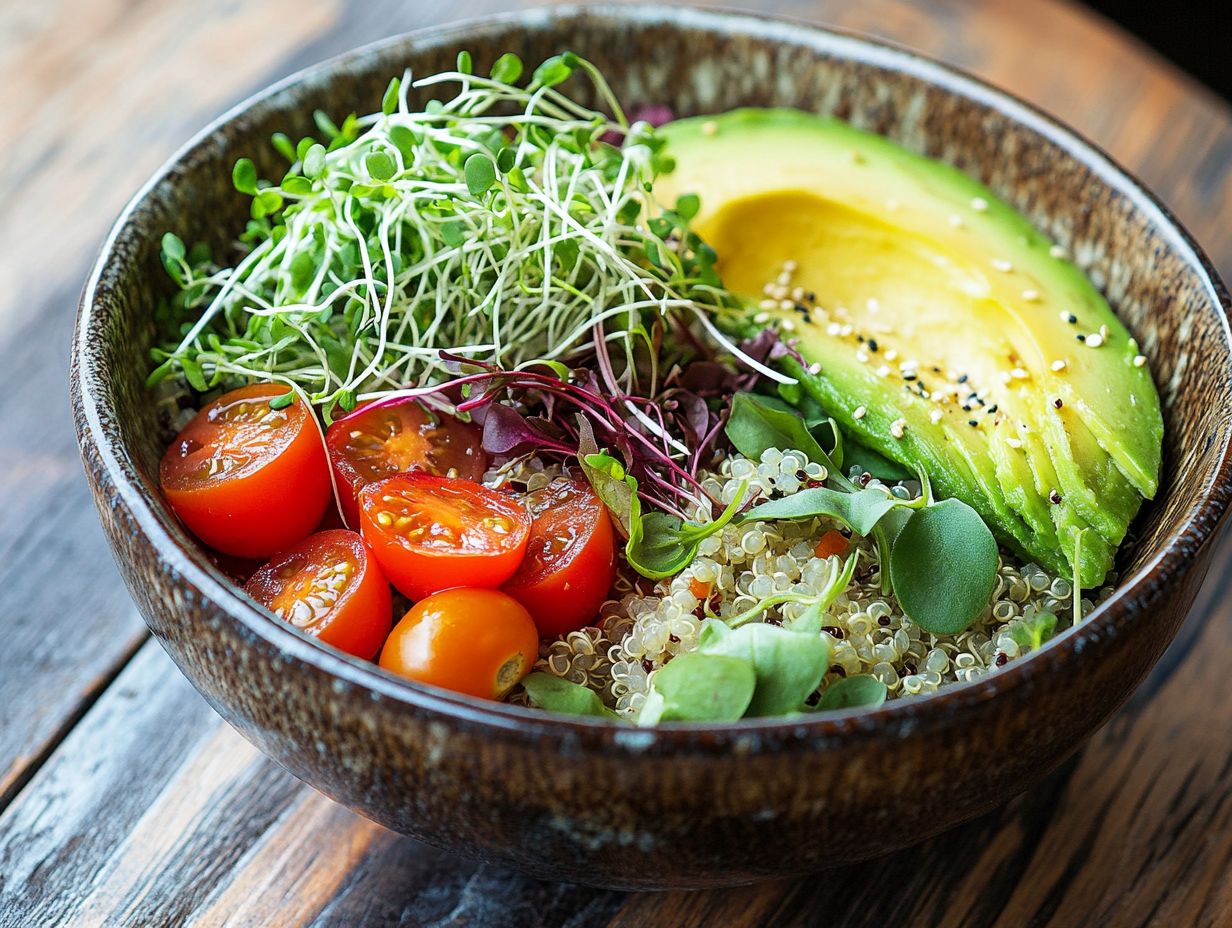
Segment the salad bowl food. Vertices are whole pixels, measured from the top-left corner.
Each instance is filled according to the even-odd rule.
[[[147,624],[207,701],[261,749],[318,790],[388,827],[439,846],[546,877],[624,888],[714,887],[844,864],[916,842],[1001,803],[1062,762],[1126,699],[1169,644],[1201,585],[1231,496],[1232,367],[1226,292],[1197,246],[1150,194],[1094,147],[1025,104],[935,62],[855,37],[749,16],[643,7],[542,10],[398,37],[324,63],[255,96],[198,135],[139,192],[117,222],[84,289],[73,350],[72,391],[83,460],[116,561]],[[249,342],[209,343],[189,314],[167,350],[168,312],[199,313],[219,266],[193,258],[184,241],[226,253],[249,219],[242,254],[262,259],[299,234],[290,218],[273,234],[268,219],[297,197],[358,234],[358,223],[321,193],[345,154],[289,141],[316,132],[380,131],[424,107],[432,87],[389,81],[402,73],[504,74],[491,91],[533,112],[547,88],[593,66],[608,82],[567,87],[579,104],[603,109],[616,100],[677,119],[662,129],[675,161],[670,230],[640,250],[639,275],[667,249],[680,255],[703,293],[723,293],[689,219],[715,244],[725,285],[752,295],[748,319],[783,338],[784,350],[762,355],[698,314],[696,338],[712,338],[775,383],[699,407],[708,432],[731,438],[714,472],[696,471],[716,505],[646,521],[630,510],[623,466],[600,451],[589,426],[553,423],[542,444],[573,448],[594,491],[610,570],[613,539],[629,536],[624,558],[677,604],[656,651],[636,619],[622,628],[620,671],[588,689],[551,661],[613,640],[577,629],[606,593],[572,616],[590,589],[567,583],[545,607],[540,576],[486,574],[493,562],[401,561],[405,540],[383,534],[467,485],[467,507],[483,494],[502,537],[525,516],[509,498],[477,485],[485,466],[457,456],[444,476],[397,474],[368,484],[324,461],[263,485],[260,502],[310,483],[286,518],[274,521],[200,503],[193,456],[234,409],[300,425],[304,455],[320,454],[308,394],[254,385],[215,400],[166,448],[200,396],[231,387]],[[954,340],[1000,344],[983,311],[1000,304],[1043,305],[1050,321],[1033,323],[1050,355],[1010,355],[983,394],[978,370],[894,357],[954,321],[922,300],[919,333],[876,321],[886,299],[869,298],[855,327],[834,302],[864,284],[857,274],[795,281],[796,261],[765,243],[814,238],[814,252],[848,255],[871,239],[906,265],[933,243],[966,236],[981,273],[950,293],[977,294],[954,326]],[[723,520],[753,527],[733,537],[749,556],[788,537],[757,522],[788,511],[805,488],[843,528],[794,546],[813,599],[764,584],[747,612],[723,601]],[[436,675],[414,663],[429,601],[462,596],[487,624],[509,611],[529,642],[474,690],[472,666]],[[288,601],[279,580],[310,556],[297,546],[320,520],[332,487],[343,515],[312,537],[359,558],[367,603],[383,623],[327,633],[312,617],[325,600]],[[492,157],[441,159],[476,203],[499,186],[509,201],[538,190],[498,134]],[[403,128],[338,190],[387,202],[423,137]],[[763,688],[764,650],[746,658],[735,641],[751,630],[822,654],[785,698],[787,669]],[[873,660],[853,643],[853,625],[820,625],[836,596],[858,609],[852,580],[893,601],[857,614],[903,634],[882,636]],[[953,413],[964,463],[902,474],[893,490],[870,478],[878,467],[927,460]],[[332,456],[335,429],[362,439],[355,395],[340,387],[322,410]],[[466,253],[463,200],[428,206],[447,247]],[[800,193],[817,166],[855,191],[845,206]],[[970,597],[984,564],[990,579],[973,603],[990,630],[982,638],[947,623]],[[210,553],[192,534],[223,553],[271,560],[242,588],[230,581],[237,564]],[[988,599],[997,573],[1024,590],[1002,618]],[[417,604],[389,636],[389,581]],[[879,453],[843,477],[841,436]],[[255,179],[279,175],[269,138],[294,166],[276,191]],[[877,191],[884,221],[868,222],[851,211]],[[750,435],[785,430],[800,437],[788,452]],[[274,358],[266,369],[295,391],[297,367]],[[289,279],[312,291],[314,264],[298,271],[288,253]],[[972,570],[935,550],[958,537]],[[536,368],[536,390],[578,397]],[[179,378],[183,392],[151,393],[146,379]],[[589,229],[570,245],[575,262],[602,235]],[[340,128],[315,114],[377,113]],[[481,454],[501,443],[489,409]],[[741,499],[749,481],[763,483],[763,506]],[[520,90],[521,62],[547,61]],[[491,370],[466,367],[469,384],[491,384]],[[477,639],[461,666],[492,658]],[[646,584],[634,578],[621,603],[644,598]],[[476,406],[468,393],[445,396],[460,412]],[[1102,486],[1079,478],[1093,455]],[[220,309],[218,334],[245,309]],[[372,407],[413,398],[375,392]],[[1049,286],[1005,284],[1031,272]],[[946,407],[912,418],[916,400]],[[1046,565],[1019,568],[1007,549]],[[304,237],[331,249],[330,230]],[[880,519],[901,515],[891,538]],[[540,508],[573,506],[568,494]],[[624,219],[641,236],[636,208]],[[908,559],[905,538],[925,551]]]

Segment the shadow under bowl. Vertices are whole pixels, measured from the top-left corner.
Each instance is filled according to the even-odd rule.
[[[151,179],[120,216],[84,289],[73,348],[72,397],[82,454],[103,525],[127,585],[151,630],[206,699],[245,736],[305,782],[379,823],[432,844],[546,877],[624,888],[704,887],[810,871],[879,854],[916,842],[997,805],[1051,771],[1113,713],[1156,662],[1192,605],[1232,492],[1229,458],[1232,382],[1226,292],[1192,239],[1141,186],[1093,146],[1032,108],[963,74],[901,50],[804,25],[731,14],[643,7],[540,10],[398,37],[313,67],[253,97],[202,132]],[[270,133],[309,134],[315,108],[335,115],[376,110],[391,75],[448,70],[465,47],[481,73],[505,50],[533,62],[569,48],[598,64],[624,102],[669,105],[678,116],[773,104],[836,115],[964,170],[990,186],[1065,248],[1103,290],[1147,353],[1161,390],[1167,430],[1163,486],[1137,523],[1121,559],[1122,587],[1086,623],[988,678],[872,711],[815,718],[640,730],[491,704],[403,682],[264,616],[221,574],[170,514],[159,495],[155,474],[168,432],[144,386],[157,301],[171,291],[157,253],[165,230],[224,251],[246,218],[247,201],[231,188],[231,164],[251,156],[265,177],[276,171]]]

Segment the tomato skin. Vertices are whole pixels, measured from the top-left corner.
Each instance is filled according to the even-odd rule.
[[[160,461],[160,483],[168,503],[185,525],[207,545],[225,554],[249,558],[267,558],[306,537],[320,521],[332,496],[327,457],[310,410],[299,399],[283,410],[268,410],[268,400],[288,391],[283,385],[255,384],[228,393],[206,405],[178,435]]]
[[[346,524],[357,529],[359,525],[358,496],[363,487],[377,480],[400,473],[419,471],[440,476],[454,476],[479,482],[487,468],[489,458],[482,448],[480,431],[476,426],[435,410],[430,410],[417,401],[409,400],[397,404],[381,406],[378,401],[358,409],[333,423],[326,432],[326,443]]]
[[[518,571],[502,588],[530,610],[543,637],[556,637],[594,622],[602,602],[608,598],[615,579],[616,566],[614,533],[606,508],[584,478],[559,478],[545,487],[527,495],[527,505],[534,517],[526,555]]]
[[[468,480],[417,473],[396,475],[366,486],[360,495],[360,530],[392,584],[413,601],[455,587],[497,588],[512,576],[522,561],[531,527],[531,517],[517,500]]]
[[[481,698],[499,700],[530,672],[538,653],[538,635],[532,617],[516,600],[498,590],[459,588],[433,594],[414,605],[392,630],[380,655],[380,667],[404,677]]]
[[[380,649],[392,624],[392,599],[388,583],[358,534],[344,529],[333,529],[316,533],[276,556],[258,570],[244,587],[248,595],[284,620],[327,643],[365,660],[372,659]],[[310,593],[333,600],[314,610],[306,598]],[[343,579],[331,591],[329,571],[345,570]]]

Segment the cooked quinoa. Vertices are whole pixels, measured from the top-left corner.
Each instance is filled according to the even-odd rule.
[[[816,597],[833,574],[835,560],[814,554],[821,536],[842,526],[826,517],[806,521],[735,524],[704,540],[694,561],[678,575],[653,585],[625,568],[619,572],[614,597],[603,605],[598,624],[543,643],[536,668],[592,689],[618,714],[634,719],[645,700],[655,672],[674,656],[695,649],[703,620],[712,614],[724,619],[746,611],[768,596],[784,592]],[[830,638],[832,662],[818,692],[841,677],[868,673],[887,685],[890,699],[933,692],[946,684],[976,680],[1027,652],[1013,634],[1015,627],[1042,611],[1056,615],[1058,630],[1073,624],[1073,584],[1001,550],[996,584],[986,610],[966,631],[939,637],[924,631],[907,619],[892,594],[882,592],[878,550],[870,539],[850,538],[858,559],[854,579],[828,608],[822,633]],[[744,481],[764,499],[784,497],[826,478],[825,470],[799,452],[768,449],[757,463],[735,453],[720,462],[717,470],[703,473],[702,485],[724,504],[734,499]],[[488,483],[536,490],[560,474],[560,468],[529,457],[488,473]],[[757,620],[778,624],[795,618],[808,607],[798,602],[768,608]],[[874,478],[866,483],[906,500],[919,496],[920,486],[914,480],[886,486]],[[1113,575],[1094,596],[1080,599],[1083,616],[1112,593]]]

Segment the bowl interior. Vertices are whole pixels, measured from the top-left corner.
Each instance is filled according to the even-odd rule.
[[[234,236],[247,219],[247,200],[230,186],[231,164],[242,155],[254,159],[262,176],[280,176],[285,166],[267,143],[272,133],[313,134],[312,112],[319,108],[335,118],[377,110],[389,79],[408,68],[422,75],[454,67],[457,51],[467,48],[482,74],[502,52],[515,51],[530,64],[569,48],[598,64],[626,105],[667,104],[678,116],[714,112],[740,106],[789,106],[840,117],[958,167],[990,186],[1070,252],[1106,295],[1143,347],[1161,392],[1167,431],[1162,489],[1140,516],[1119,563],[1123,575],[1151,566],[1168,549],[1179,557],[1210,537],[1226,506],[1230,368],[1224,294],[1197,251],[1162,209],[1095,151],[1037,113],[957,73],[893,49],[779,22],[692,11],[628,8],[619,10],[537,11],[512,19],[401,38],[339,58],[267,92],[195,140],[141,193],[104,254],[77,351],[82,380],[110,434],[93,438],[108,442],[123,472],[147,493],[156,516],[201,566],[209,563],[164,509],[157,494],[157,466],[171,427],[144,387],[157,302],[173,292],[158,256],[160,235],[172,230],[187,242],[206,241],[219,256],[234,255]]]

